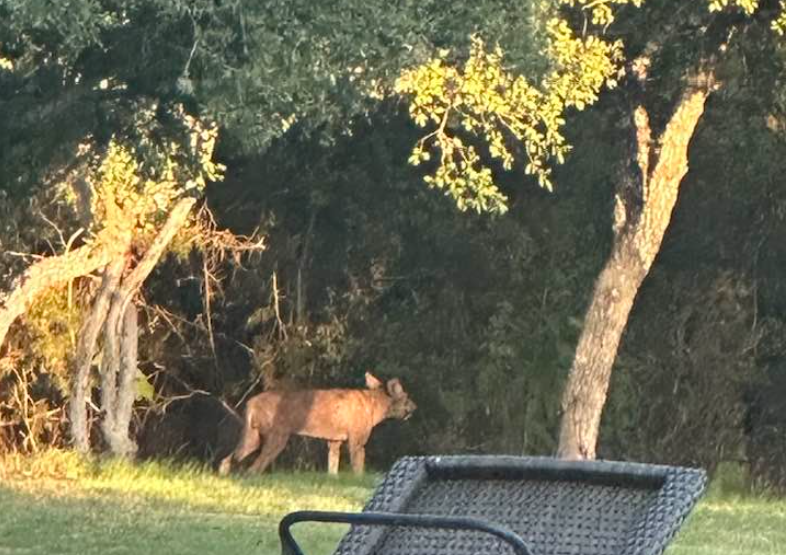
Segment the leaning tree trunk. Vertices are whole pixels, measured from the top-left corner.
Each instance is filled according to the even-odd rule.
[[[69,401],[69,415],[72,441],[75,448],[78,452],[87,453],[90,447],[86,405],[89,389],[89,377],[99,334],[103,326],[110,308],[110,300],[113,292],[118,287],[127,263],[125,257],[119,257],[104,268],[102,282],[89,314],[80,331],[75,360],[76,373],[73,379],[71,394]]]
[[[49,289],[104,268],[104,272],[118,274],[109,269],[113,260],[123,259],[131,244],[132,228],[131,223],[119,218],[99,232],[91,243],[60,255],[44,258],[34,263],[16,278],[7,292],[0,293],[0,346],[1,348],[9,329],[16,319],[28,310],[37,297]],[[103,321],[102,310],[105,315],[109,295],[114,287],[103,284],[98,299],[98,307],[92,312],[87,324],[82,330],[77,349],[77,360],[87,360],[87,368],[80,364],[73,384],[69,410],[72,426],[72,435],[76,448],[80,451],[88,451],[89,445],[85,405],[89,366],[95,347],[95,342]]]
[[[138,448],[129,435],[129,430],[135,391],[134,387],[137,370],[137,325],[136,310],[133,299],[175,235],[184,225],[195,199],[189,198],[180,200],[171,211],[167,220],[139,262],[112,293],[110,306],[104,325],[104,340],[102,361],[100,369],[101,381],[102,434],[112,454],[121,457],[132,457]]]
[[[652,142],[647,113],[643,107],[637,108],[633,115],[636,132],[636,160],[641,174],[635,177],[632,171],[625,172],[617,191],[615,213],[615,239],[610,256],[596,282],[562,400],[562,416],[558,452],[558,456],[571,459],[595,459],[602,410],[606,400],[613,365],[621,338],[637,293],[659,250],[678,196],[680,184],[688,169],[688,146],[703,112],[708,92],[705,87],[686,91],[659,140],[659,152],[651,152]]]
[[[0,348],[2,346],[8,330],[17,318],[27,311],[36,298],[45,291],[50,288],[89,274],[105,266],[111,261],[124,253],[130,241],[131,228],[118,226],[105,229],[99,232],[92,243],[61,255],[43,258],[33,264],[22,274],[16,278],[7,292],[0,292]]]
[[[180,199],[171,211],[166,222],[139,263],[129,275],[123,278],[133,234],[133,223],[123,216],[114,206],[106,227],[98,233],[91,243],[64,254],[45,258],[34,263],[14,281],[8,292],[0,292],[0,348],[13,322],[28,310],[37,297],[48,289],[101,269],[104,273],[101,287],[86,321],[81,330],[76,355],[76,372],[73,382],[69,410],[72,438],[78,451],[89,451],[86,410],[89,387],[89,373],[98,338],[103,325],[105,369],[102,376],[102,409],[104,420],[102,429],[113,453],[129,456],[137,447],[128,437],[136,373],[137,332],[135,306],[130,302],[179,229],[184,225],[195,199]]]

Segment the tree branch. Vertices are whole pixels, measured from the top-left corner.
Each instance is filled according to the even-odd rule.
[[[14,280],[9,291],[0,293],[0,347],[10,327],[19,316],[26,312],[38,296],[48,289],[58,285],[89,274],[105,266],[114,259],[125,254],[130,242],[131,232],[130,228],[110,228],[100,231],[92,243],[60,255],[43,258],[35,262]]]

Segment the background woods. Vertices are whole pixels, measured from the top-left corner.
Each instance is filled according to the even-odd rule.
[[[668,125],[686,94],[701,90],[702,108],[679,143],[685,166],[671,177],[673,211],[644,269],[637,269],[627,313],[613,327],[620,345],[607,354],[608,401],[601,423],[596,455],[708,466],[731,460],[747,462],[757,478],[786,487],[786,280],[786,199],[782,44],[770,27],[779,12],[773,4],[749,11],[745,2],[722,3],[722,12],[710,12],[703,3],[683,10],[677,25],[668,0],[648,0],[641,9],[624,4],[613,22],[588,18],[591,33],[624,43],[624,56],[614,60],[587,98],[562,98],[558,114],[527,125],[558,141],[532,150],[516,134],[446,122],[440,149],[420,142],[442,119],[420,126],[417,98],[414,72],[409,86],[396,79],[409,67],[463,67],[474,49],[498,39],[507,65],[522,75],[548,76],[556,66],[531,47],[548,43],[545,11],[562,14],[578,34],[584,15],[556,3],[481,3],[470,9],[423,1],[394,12],[383,2],[352,2],[341,14],[303,2],[264,2],[254,9],[208,2],[83,2],[82,9],[44,18],[33,3],[0,2],[0,117],[0,315],[40,265],[83,255],[88,259],[59,269],[0,326],[6,337],[0,352],[0,450],[32,451],[73,441],[82,451],[103,442],[116,454],[194,457],[211,462],[233,445],[239,426],[234,414],[250,395],[266,388],[361,386],[364,369],[401,379],[420,409],[406,425],[382,424],[369,445],[369,463],[382,466],[401,454],[461,452],[556,453],[571,371],[575,370],[603,271],[641,226],[648,186],[656,180]],[[491,169],[493,183],[478,165],[474,193],[449,166],[442,185],[424,186],[423,177],[439,178],[449,140],[476,148],[477,162]],[[302,439],[287,451],[285,464],[306,467],[323,464],[323,445]],[[650,64],[642,79],[615,75],[644,56]],[[703,70],[716,76],[711,87],[695,78]],[[241,239],[264,236],[264,251]],[[619,77],[616,90],[604,90],[606,80]],[[117,406],[118,383],[129,396]],[[492,56],[476,60],[495,68]],[[413,144],[422,147],[412,166]]]

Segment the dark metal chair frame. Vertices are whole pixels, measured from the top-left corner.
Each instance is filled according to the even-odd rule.
[[[301,511],[287,515],[279,526],[283,555],[304,555],[289,530],[293,524],[306,521],[347,523],[353,525],[339,545],[335,555],[471,555],[512,553],[516,555],[661,555],[707,486],[703,470],[648,464],[602,461],[566,461],[540,457],[487,456],[448,456],[443,457],[405,457],[395,464],[361,513]]]

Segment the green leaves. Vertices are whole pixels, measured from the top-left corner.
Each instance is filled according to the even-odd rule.
[[[709,0],[709,7],[710,11],[720,11],[731,6],[741,9],[746,15],[752,15],[758,8],[759,4],[758,0]]]
[[[511,170],[516,159],[508,144],[510,138],[522,143],[527,157],[525,173],[536,176],[542,187],[552,189],[550,159],[561,163],[570,148],[562,134],[566,110],[573,108],[580,110],[596,101],[603,84],[613,87],[622,57],[622,46],[619,41],[608,43],[597,37],[580,38],[574,37],[565,20],[553,19],[548,23],[549,42],[547,51],[552,67],[540,86],[532,85],[523,75],[515,75],[506,69],[502,49],[498,46],[489,51],[480,36],[472,36],[469,57],[461,69],[447,62],[448,51],[444,51],[427,63],[403,72],[396,83],[396,92],[410,98],[410,116],[421,128],[432,122],[438,128],[417,142],[409,161],[417,166],[430,149],[440,151],[439,165],[434,174],[426,177],[426,183],[446,190],[455,200],[459,209],[505,213],[507,200],[494,183],[492,172],[473,146],[466,146],[453,128],[458,128],[487,146],[490,157],[500,160],[504,170]]]
[[[775,20],[772,22],[771,27],[776,34],[783,36],[786,32],[786,0],[780,0],[779,4],[780,6],[780,10]]]
[[[151,402],[155,401],[155,391],[153,385],[141,370],[137,369],[135,380],[135,399],[140,400],[145,400]]]
[[[367,117],[382,100],[390,98],[401,68],[426,61],[434,49],[462,44],[471,33],[482,30],[510,46],[508,63],[530,68],[540,41],[538,33],[532,33],[534,5],[500,0],[446,5],[440,0],[346,0],[339,4],[297,0],[262,0],[258,2],[162,0],[0,0],[0,79],[4,79],[11,63],[16,69],[0,89],[0,141],[36,153],[14,167],[4,158],[0,166],[10,177],[2,181],[18,183],[17,174],[28,168],[44,168],[55,155],[68,156],[82,139],[91,135],[104,144],[121,129],[133,134],[136,107],[155,101],[160,107],[183,102],[191,115],[208,116],[220,124],[228,152],[257,153],[293,127],[329,139],[350,129],[357,117]],[[46,125],[69,131],[56,137],[36,131]],[[24,176],[31,183],[41,183],[40,174]]]
[[[57,1],[43,0],[0,0],[0,13],[4,28],[0,33],[0,42],[13,38],[20,41],[32,43],[45,51],[54,51],[70,60],[74,60],[84,48],[101,44],[101,32],[116,21],[98,0]]]
[[[488,158],[500,160],[503,170],[512,170],[515,160],[511,142],[520,143],[527,158],[524,164],[524,173],[536,176],[541,187],[552,190],[551,167],[562,163],[570,149],[562,133],[569,109],[583,110],[596,102],[603,87],[613,88],[624,74],[623,42],[606,38],[606,30],[615,20],[615,10],[625,6],[641,7],[645,0],[556,0],[560,5],[590,13],[591,25],[586,22],[581,34],[575,33],[565,12],[545,19],[547,41],[539,53],[548,69],[538,82],[531,74],[512,71],[499,45],[489,49],[479,35],[472,35],[469,54],[463,64],[455,61],[457,56],[446,50],[438,51],[431,60],[403,71],[396,82],[395,91],[408,99],[410,116],[417,126],[434,129],[416,143],[409,161],[416,166],[429,151],[439,151],[439,164],[433,174],[425,178],[430,185],[445,189],[455,200],[459,208],[503,213],[506,200],[495,185]],[[758,0],[707,0],[708,11],[738,10],[751,16],[758,7]],[[786,31],[786,0],[781,0],[781,12],[771,26],[781,35]],[[485,145],[488,157],[478,155],[477,146],[465,147],[458,135],[471,137],[474,145]],[[546,8],[540,15],[552,13]]]

